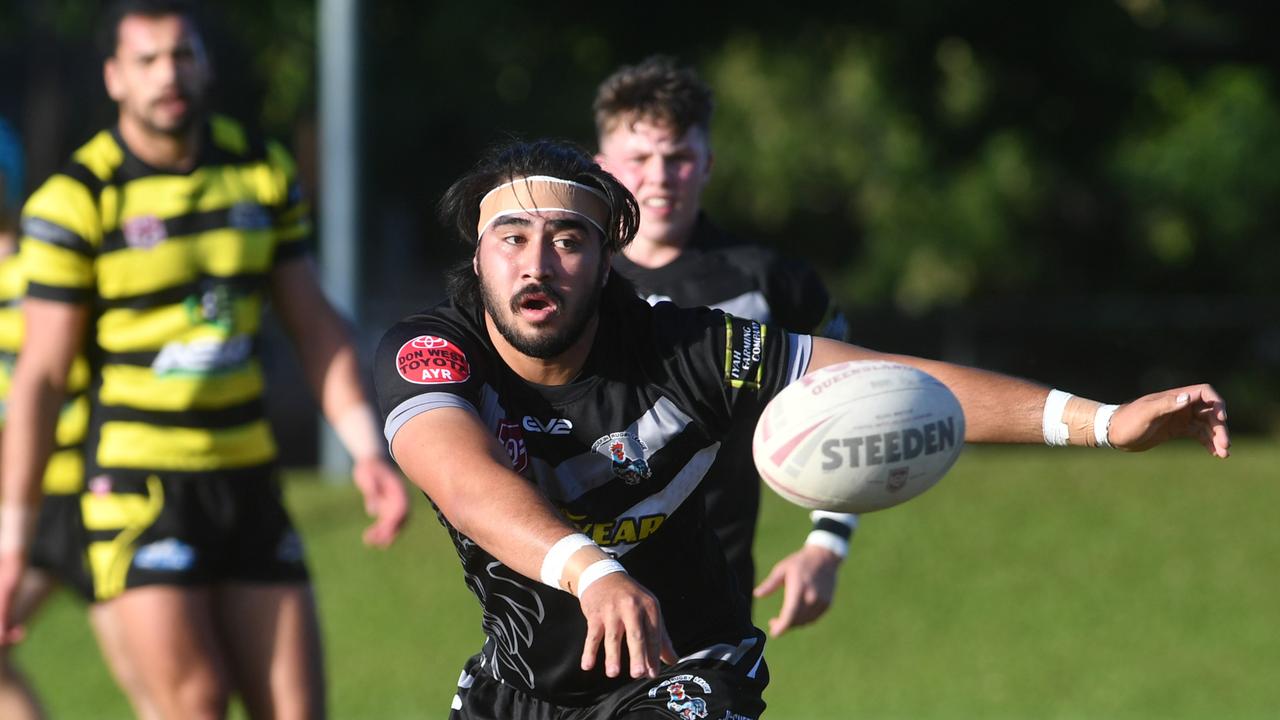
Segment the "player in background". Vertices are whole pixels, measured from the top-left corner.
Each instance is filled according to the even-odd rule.
[[[705,520],[699,486],[725,439],[740,425],[754,426],[764,405],[787,384],[817,369],[847,360],[885,360],[910,364],[936,376],[954,392],[965,411],[966,442],[1100,444],[1136,452],[1182,436],[1196,439],[1214,456],[1229,455],[1225,405],[1211,386],[1197,385],[1154,393],[1122,405],[1103,405],[1020,379],[936,361],[881,353],[823,338],[777,330],[714,310],[645,303],[610,264],[635,236],[640,208],[625,187],[573,146],[544,141],[497,148],[448,190],[441,211],[474,252],[471,262],[451,275],[450,299],[400,321],[383,336],[374,366],[386,437],[401,468],[430,498],[457,548],[466,583],[482,606],[486,643],[464,667],[450,717],[462,719],[668,717],[759,718],[768,677],[763,634],[751,627],[748,603],[731,584],[723,552]]]
[[[706,306],[797,332],[845,340],[846,325],[817,275],[808,264],[784,257],[765,247],[743,243],[723,232],[701,209],[701,197],[713,167],[710,130],[713,94],[692,68],[678,66],[672,57],[652,56],[635,65],[621,67],[599,85],[594,104],[598,149],[596,160],[635,196],[640,205],[640,227],[634,241],[613,258],[614,269],[633,282],[650,304],[667,300],[686,307]],[[773,637],[818,619],[833,601],[838,570],[857,526],[857,515],[815,511],[810,515],[814,525],[803,547],[777,563],[753,593],[762,597],[784,586],[784,599],[778,616],[768,622]],[[721,541],[741,591],[749,592],[756,580],[752,549],[761,502],[761,483],[741,484],[739,477],[756,475],[751,453],[751,428],[727,440],[705,482],[708,520]]]
[[[271,302],[289,334],[323,412],[355,459],[354,478],[375,521],[365,533],[365,542],[384,547],[395,538],[406,515],[407,498],[399,476],[384,458],[376,418],[359,382],[357,360],[344,323],[323,296],[305,248],[310,224],[287,152],[204,108],[211,71],[191,7],[182,2],[137,0],[113,5],[104,24],[104,81],[119,110],[118,124],[97,134],[33,194],[23,209],[21,254],[28,287],[22,310],[28,332],[14,372],[0,486],[0,642],[10,644],[22,637],[13,602],[27,569],[30,531],[42,500],[39,480],[54,441],[54,424],[73,360],[82,350],[89,359],[91,419],[85,443],[84,544],[94,601],[89,616],[110,663],[139,716],[188,719],[224,717],[231,694],[237,692],[251,717],[314,718],[325,715],[324,681],[317,618],[302,544],[282,504],[275,445],[265,414],[258,336],[266,303]],[[131,686],[109,649],[115,638],[138,681]]]

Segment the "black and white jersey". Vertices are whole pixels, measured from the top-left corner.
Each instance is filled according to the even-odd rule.
[[[683,307],[705,306],[720,309],[737,317],[754,319],[781,329],[845,340],[846,330],[844,317],[835,310],[823,283],[809,264],[784,257],[770,249],[734,241],[703,215],[699,217],[690,241],[676,260],[658,268],[643,268],[619,254],[614,256],[613,267],[635,285],[641,296],[653,305],[667,300]],[[708,477],[705,496],[710,524],[722,542],[740,592],[749,600],[755,573],[752,550],[761,497],[759,482],[744,482],[744,478],[757,478],[751,455],[752,428],[745,426],[728,439]]]
[[[435,408],[458,407],[474,411],[508,450],[513,469],[540,489],[574,525],[619,559],[630,574],[658,597],[673,642],[681,657],[718,657],[735,662],[763,639],[751,626],[747,604],[733,587],[720,545],[705,522],[701,485],[731,427],[754,424],[765,403],[807,368],[812,340],[707,309],[688,310],[665,304],[653,309],[638,298],[626,297],[604,304],[594,347],[579,378],[561,387],[526,383],[506,366],[488,339],[480,309],[449,302],[403,320],[384,336],[376,357],[375,372],[388,443],[409,419]],[[534,696],[565,704],[587,704],[629,679],[608,679],[600,668],[586,674],[578,668],[586,627],[577,598],[510,570],[440,517],[453,539],[464,568],[465,582],[483,605],[484,671]]]
[[[809,264],[781,255],[769,248],[735,241],[703,215],[698,218],[690,242],[676,259],[662,267],[648,268],[635,264],[621,254],[614,255],[613,267],[635,285],[640,294],[652,304],[669,301],[684,307],[705,306],[720,309],[735,316],[754,319],[796,332],[808,333],[841,340],[845,339],[844,319],[835,311],[823,282]]]

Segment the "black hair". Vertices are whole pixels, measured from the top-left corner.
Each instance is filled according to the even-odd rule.
[[[111,57],[115,54],[119,39],[119,26],[126,17],[137,15],[152,18],[177,15],[184,18],[194,28],[199,28],[200,24],[196,7],[189,0],[115,0],[104,9],[98,29],[98,49],[103,60]]]
[[[629,191],[615,178],[601,168],[581,146],[564,140],[544,139],[532,141],[516,141],[491,148],[471,170],[452,184],[440,201],[439,213],[442,224],[453,227],[461,240],[473,247],[478,243],[479,204],[484,195],[497,186],[522,177],[543,175],[579,183],[600,191],[607,201],[610,209],[608,221],[604,225],[603,247],[612,252],[620,252],[634,237],[639,227],[639,205]],[[467,260],[447,272],[447,289],[450,296],[471,303],[478,295],[478,285],[471,262]],[[618,286],[618,273],[611,273],[607,291]],[[625,292],[635,293],[627,283]]]

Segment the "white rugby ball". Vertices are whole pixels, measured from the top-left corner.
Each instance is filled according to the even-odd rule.
[[[772,489],[791,502],[807,508],[841,512],[865,513],[892,507],[918,495],[935,485],[954,463],[962,449],[965,431],[963,410],[954,394],[933,376],[910,366],[884,361],[848,361],[823,368],[793,382],[770,401],[761,415],[753,439],[753,454],[758,473]]]

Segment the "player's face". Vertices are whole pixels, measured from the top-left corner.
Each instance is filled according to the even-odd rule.
[[[116,52],[104,65],[104,77],[110,97],[119,104],[121,123],[130,123],[151,134],[178,135],[188,130],[199,115],[210,78],[210,70],[200,37],[183,17],[175,15],[153,17],[138,15],[125,16],[118,27]]]
[[[559,211],[534,211],[501,218],[487,229],[480,239],[473,263],[478,277],[487,314],[503,338],[522,354],[539,359],[553,359],[581,341],[596,316],[601,291],[608,272],[609,256],[603,249],[600,232],[577,214]]]
[[[628,122],[624,119],[600,138],[600,152],[596,158],[603,168],[615,176],[636,198],[640,206],[639,238],[661,244],[682,245],[688,241],[700,209],[701,194],[709,178],[712,159],[708,138],[703,128],[693,127],[680,136],[667,124],[644,121]]]

